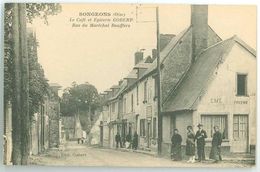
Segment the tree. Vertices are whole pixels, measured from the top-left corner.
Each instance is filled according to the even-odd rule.
[[[93,113],[96,109],[100,107],[100,97],[95,86],[92,85],[88,83],[81,84],[77,85],[76,82],[73,82],[71,87],[66,88],[62,96],[61,103],[61,114],[64,116],[71,116],[80,115],[80,118],[83,129],[87,130],[91,129],[89,127],[91,123],[90,124],[92,117],[93,119]]]
[[[36,39],[35,33],[33,31],[29,31],[31,32],[28,32],[28,54],[29,74],[29,111],[30,117],[32,117],[35,113],[39,112],[39,108],[42,103],[44,103],[44,98],[49,95],[49,90],[50,90],[48,82],[49,81],[45,78],[44,71],[41,65],[39,64],[38,59],[37,51],[38,43]]]
[[[45,4],[27,3],[29,4],[6,3],[4,12],[5,14],[4,26],[5,60],[5,68],[4,70],[6,79],[5,80],[4,87],[5,99],[4,103],[6,104],[8,101],[12,101],[12,112],[13,118],[12,124],[13,132],[13,143],[12,160],[14,165],[21,164],[28,164],[29,146],[29,133],[30,127],[29,104],[29,66],[28,57],[27,36],[26,21],[32,22],[35,17],[39,17],[43,18],[46,24],[48,14],[49,15],[54,15],[58,13],[61,9],[59,4]]]

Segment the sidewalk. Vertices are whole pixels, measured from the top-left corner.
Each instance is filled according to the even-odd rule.
[[[243,161],[255,163],[255,154],[245,153],[230,153],[227,155],[228,154],[222,155],[222,157],[223,161],[234,162],[239,162]],[[139,150],[137,150],[122,148],[113,148],[111,149],[123,152],[131,152],[144,154],[156,157],[158,156],[157,153],[158,152],[154,152],[137,149]],[[208,159],[205,161],[209,161]]]

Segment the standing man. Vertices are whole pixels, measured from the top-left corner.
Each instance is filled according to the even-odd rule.
[[[198,131],[196,133],[195,138],[197,141],[197,147],[198,161],[201,162],[203,160],[205,160],[205,154],[204,150],[205,144],[205,138],[207,138],[207,135],[205,130],[203,130],[203,126],[202,124],[198,124],[197,127],[198,127]]]
[[[135,150],[137,150],[138,146],[138,135],[136,131],[135,132],[133,138],[133,143],[132,148]]]
[[[219,127],[218,126],[214,126],[214,132],[212,142],[212,146],[210,154],[210,157],[208,158],[215,160],[214,162],[218,162],[220,159],[220,161],[222,160],[221,153],[221,147],[222,139],[222,135],[219,130]]]
[[[118,131],[115,137],[116,144],[116,148],[120,147],[119,146],[119,144],[121,149],[121,138],[119,133]]]

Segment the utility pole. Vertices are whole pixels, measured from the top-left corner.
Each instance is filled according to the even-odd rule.
[[[30,132],[30,127],[29,106],[29,75],[28,54],[27,38],[26,17],[26,4],[24,3],[19,3],[18,5],[19,17],[20,35],[19,33],[20,39],[20,49],[21,69],[21,103],[22,107],[21,112],[21,149],[22,157],[21,164],[23,165],[27,165],[28,161],[29,152],[30,146],[29,148],[30,138],[29,134]]]
[[[14,97],[12,101],[12,141],[13,145],[12,152],[12,161],[14,165],[20,165],[21,163],[21,156],[22,158],[21,151],[21,100],[21,73],[20,56],[19,27],[19,11],[18,4],[13,2],[12,7],[13,9],[11,33],[12,35],[12,45],[11,49],[13,50],[12,53],[14,68],[14,76],[13,74],[14,84],[13,95]]]
[[[157,73],[156,77],[157,95],[157,109],[158,115],[157,113],[158,123],[158,139],[157,143],[158,147],[158,155],[161,155],[162,153],[162,131],[163,133],[162,127],[162,123],[161,106],[161,96],[160,71],[160,39],[159,22],[159,8],[157,5],[156,10],[156,21],[152,20],[153,21],[138,21],[138,12],[137,14],[138,7],[136,7],[136,21],[140,23],[156,22],[156,38],[157,38],[156,42],[157,48],[156,47],[157,65],[157,69],[156,73]],[[147,7],[150,8],[155,8],[153,7]],[[144,6],[143,8],[145,8]]]
[[[162,131],[163,133],[162,126],[162,122],[161,105],[161,98],[160,75],[160,39],[159,22],[159,8],[157,5],[156,10],[156,28],[157,46],[157,52],[156,50],[157,56],[157,103],[158,121],[158,155],[161,155],[162,153]]]

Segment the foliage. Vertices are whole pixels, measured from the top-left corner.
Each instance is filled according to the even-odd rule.
[[[74,82],[73,82],[71,87],[66,88],[62,96],[61,103],[61,111],[62,115],[67,116],[75,115],[75,114],[80,112],[81,111],[89,111],[89,107],[90,108],[92,112],[100,106],[100,98],[96,88],[92,85],[88,83],[86,83],[78,85]]]
[[[61,12],[61,5],[56,3],[26,3],[26,7],[27,17],[28,22],[32,23],[33,19],[37,17],[43,19],[45,24],[48,24],[48,16],[52,15],[56,15]]]
[[[37,48],[38,44],[36,39],[32,32],[28,34],[28,53],[29,73],[29,100],[30,114],[31,116],[39,110],[39,105],[43,103],[44,99],[44,96],[48,96],[48,92],[49,86],[46,79],[44,75],[44,71],[42,67],[38,62],[37,52]]]
[[[4,59],[4,99],[5,103],[9,100],[11,100],[12,92],[12,83],[13,67],[13,59],[11,58],[12,52],[11,45],[12,47],[11,36],[11,30],[12,10],[9,5],[10,4],[5,4],[4,19]]]
[[[13,17],[14,14],[13,9],[13,3],[5,3],[4,14],[4,100],[5,102],[12,99],[13,95],[13,89],[14,84],[13,79],[14,74],[12,53],[12,38],[13,34],[11,33]],[[47,86],[47,82],[44,76],[44,71],[40,65],[37,61],[37,52],[31,51],[29,47],[29,60],[30,86],[30,102],[32,106],[32,113],[37,109],[36,106],[41,102],[43,97],[41,94],[45,94]],[[54,3],[26,3],[26,16],[28,22],[32,23],[33,19],[37,17],[43,19],[45,24],[48,24],[47,20],[49,15],[57,15],[61,10],[61,5]],[[35,42],[30,42],[33,44],[38,45],[35,38]],[[36,45],[35,48],[36,50]]]

